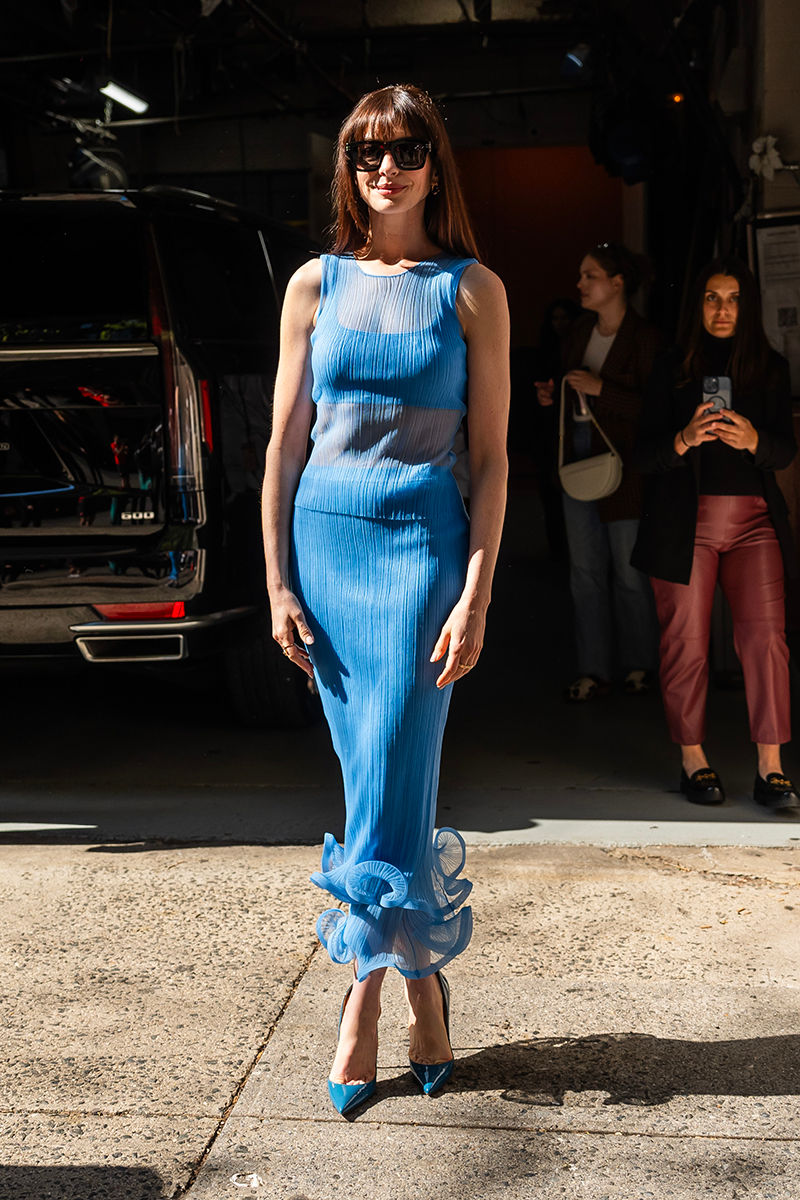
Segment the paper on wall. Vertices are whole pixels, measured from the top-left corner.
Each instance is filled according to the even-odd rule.
[[[764,328],[771,345],[788,359],[790,365],[792,394],[800,397],[800,224],[757,227],[756,234]]]

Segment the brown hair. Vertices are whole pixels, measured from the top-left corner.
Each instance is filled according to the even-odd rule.
[[[388,140],[394,138],[402,126],[411,137],[432,142],[431,160],[438,179],[438,194],[430,192],[425,200],[424,221],[428,237],[445,252],[461,257],[481,258],[463,197],[457,168],[442,117],[428,94],[411,84],[396,84],[368,93],[360,99],[341,127],[336,148],[333,199],[335,211],[333,254],[359,253],[369,241],[369,209],[359,193],[353,168],[345,153],[346,143],[365,139]]]
[[[732,383],[737,392],[749,392],[764,384],[770,365],[771,347],[763,328],[759,293],[753,274],[743,261],[732,256],[715,258],[701,270],[695,281],[684,316],[680,340],[685,352],[679,382],[684,383],[701,378],[706,373],[703,350],[703,337],[708,335],[703,323],[703,303],[709,280],[716,274],[734,277],[739,283],[738,315],[734,335],[728,340],[731,344],[730,373]]]
[[[649,286],[653,278],[652,266],[647,256],[633,252],[621,242],[612,241],[602,243],[586,251],[586,256],[593,258],[610,277],[622,275],[626,300],[632,298],[641,286]]]

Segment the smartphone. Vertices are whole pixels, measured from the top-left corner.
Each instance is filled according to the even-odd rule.
[[[713,406],[708,412],[719,412],[732,409],[732,390],[731,379],[724,376],[720,377],[704,376],[703,381],[703,402],[712,402]]]

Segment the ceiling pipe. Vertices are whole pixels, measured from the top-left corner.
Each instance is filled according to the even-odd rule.
[[[432,97],[437,103],[492,99],[501,99],[527,96],[592,91],[592,84],[555,84],[532,86],[521,88],[436,94]],[[269,119],[285,115],[302,116],[318,115],[327,116],[340,116],[341,107],[333,108],[321,105],[303,106],[287,106],[280,109],[262,109],[236,113],[223,112],[179,115],[177,121],[182,122],[236,121],[252,118]],[[108,122],[102,128],[118,128],[155,126],[173,123],[176,118],[171,116],[123,119]]]
[[[535,85],[519,88],[487,90],[466,92],[434,94],[432,98],[438,103],[465,100],[521,97],[529,95],[583,92],[592,90],[593,85],[586,83],[567,84]]]
[[[291,50],[334,91],[348,100],[352,105],[358,98],[324,71],[309,54],[301,42],[283,30],[274,20],[255,0],[238,0],[239,5],[251,14],[266,33],[286,48]]]

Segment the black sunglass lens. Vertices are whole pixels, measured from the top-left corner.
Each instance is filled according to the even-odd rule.
[[[365,142],[356,145],[357,157],[358,164],[372,168],[379,166],[383,156],[384,149],[381,143],[373,143]]]
[[[393,153],[397,167],[401,169],[416,169],[422,166],[425,160],[426,150],[423,144],[413,141],[401,141],[396,143]]]
[[[354,142],[346,145],[346,153],[351,162],[359,169],[371,169],[379,164],[382,151],[379,143]]]

